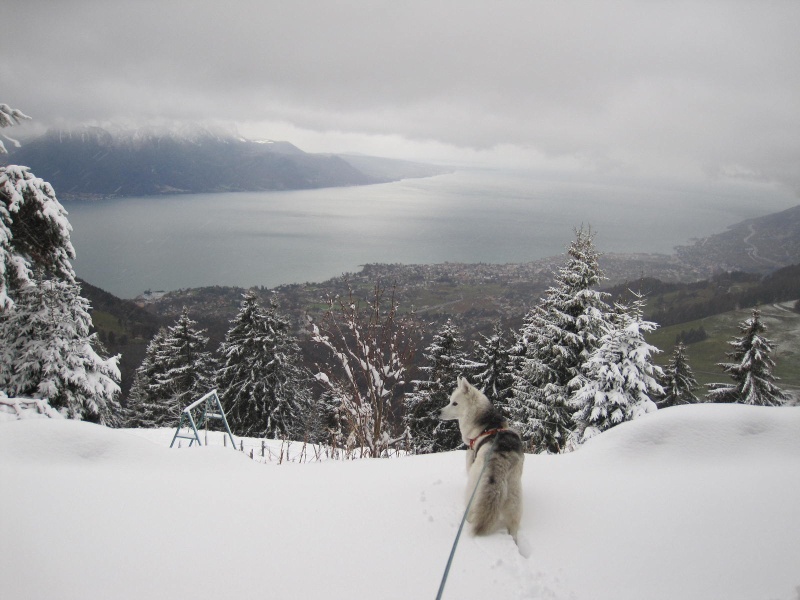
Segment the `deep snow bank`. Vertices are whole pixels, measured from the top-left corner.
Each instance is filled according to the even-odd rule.
[[[105,598],[235,597],[434,598],[463,507],[463,452],[399,459],[274,466],[257,464],[240,453],[220,447],[169,449],[168,432],[161,446],[129,433],[71,421],[36,420],[0,423],[0,481],[4,512],[0,522],[0,595],[10,598]],[[507,535],[462,538],[444,597],[620,599],[795,599],[800,577],[800,409],[701,405],[660,411],[602,434],[571,456],[526,456],[522,534],[530,557],[524,558]]]
[[[737,462],[745,459],[800,458],[800,411],[795,407],[777,409],[739,405],[698,404],[675,407],[658,411],[650,416],[618,426],[589,441],[576,455],[625,459],[634,459],[679,458],[690,461],[714,461]]]
[[[526,470],[527,514],[526,527],[535,549],[530,559],[547,572],[561,572],[579,598],[703,599],[714,598],[739,599],[776,598],[796,600],[795,588],[800,581],[800,409],[751,407],[735,405],[697,405],[667,409],[615,428],[595,438],[574,454],[555,457],[533,457],[534,468]]]

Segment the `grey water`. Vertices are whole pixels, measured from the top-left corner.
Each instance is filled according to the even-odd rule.
[[[435,177],[368,186],[294,191],[177,195],[66,202],[77,258],[74,263],[77,274],[88,282],[126,299],[148,290],[170,290],[213,285],[274,287],[281,284],[317,282],[360,269],[360,265],[375,262],[417,264],[448,262],[520,263],[564,253],[578,225],[590,225],[596,233],[595,243],[600,252],[672,253],[674,247],[724,230],[732,223],[792,207],[798,200],[790,191],[759,183],[724,183],[680,187],[621,179],[599,183],[517,171],[466,170]]]

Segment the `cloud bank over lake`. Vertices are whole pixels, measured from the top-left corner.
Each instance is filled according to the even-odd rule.
[[[14,58],[0,64],[4,101],[34,116],[37,127],[76,122],[213,122],[236,128],[245,136],[288,139],[308,151],[355,151],[394,157],[528,167],[595,174],[599,179],[610,173],[695,181],[718,178],[770,181],[800,191],[800,67],[800,4],[785,2],[608,2],[462,2],[438,0],[402,2],[285,2],[245,0],[221,8],[218,2],[167,0],[132,3],[80,0],[52,3],[12,0],[6,12],[13,17],[0,42],[0,54]]]

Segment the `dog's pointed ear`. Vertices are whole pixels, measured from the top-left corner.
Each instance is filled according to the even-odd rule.
[[[465,394],[468,394],[470,390],[470,385],[466,378],[460,377],[458,377],[458,387],[461,392]]]

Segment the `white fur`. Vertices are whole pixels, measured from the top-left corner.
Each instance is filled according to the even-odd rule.
[[[504,526],[516,541],[522,510],[521,479],[524,455],[520,449],[510,450],[504,445],[502,450],[495,451],[493,438],[480,445],[477,455],[471,448],[467,450],[468,482],[466,496],[467,502],[478,484],[478,488],[468,518],[475,534],[491,534],[500,526]],[[444,420],[458,420],[462,440],[469,446],[471,440],[479,437],[483,433],[485,417],[493,413],[494,408],[486,396],[465,379],[459,378],[456,390],[452,393],[449,404],[440,411],[440,418]],[[508,430],[501,435],[518,435]],[[489,459],[484,471],[484,462]],[[501,426],[506,426],[504,419]]]

